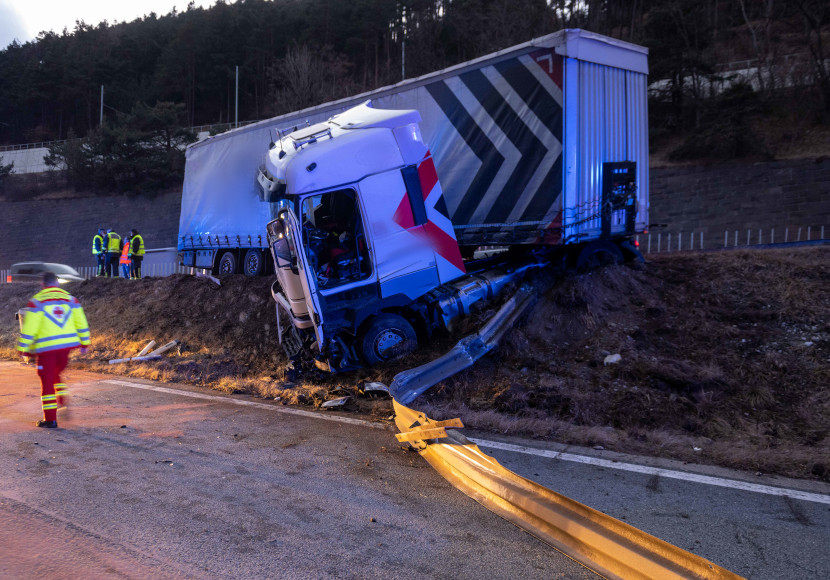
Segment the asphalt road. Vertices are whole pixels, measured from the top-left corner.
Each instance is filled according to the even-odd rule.
[[[33,369],[0,361],[0,573],[1,578],[508,578],[593,578],[597,576],[483,508],[453,488],[416,454],[397,444],[391,429],[352,425],[280,413],[260,408],[132,388],[106,382],[115,378],[78,372],[68,374],[72,398],[68,420],[59,412],[59,430],[38,429],[39,387]]]
[[[321,420],[326,413],[297,414],[277,404],[190,387],[78,372],[70,373],[71,415],[59,414],[60,430],[43,430],[32,426],[39,415],[39,387],[33,368],[0,361],[0,578],[594,578],[592,573],[483,508],[450,486],[421,457],[396,443],[391,427]],[[706,472],[711,476],[807,491],[802,500],[583,463],[487,447],[493,436],[478,434],[483,449],[514,471],[749,578],[802,579],[830,577],[830,503],[830,486],[651,461],[666,470]],[[612,456],[621,465],[631,458]],[[549,445],[548,450],[577,452]]]

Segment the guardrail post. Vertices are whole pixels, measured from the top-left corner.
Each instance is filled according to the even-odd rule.
[[[678,251],[682,251],[682,233],[681,231],[678,235]]]
[[[725,231],[724,236],[724,248],[728,247],[728,231]]]
[[[774,232],[775,232],[774,228],[771,228],[771,244],[773,244],[775,243],[775,239]]]
[[[660,253],[661,249],[661,238],[662,234],[660,233],[658,233],[657,242],[657,253]]]
[[[738,230],[735,230],[734,235],[734,247],[737,247],[738,245]]]
[[[691,232],[690,237],[690,249],[693,250],[694,248],[694,232]]]
[[[758,243],[760,246],[763,242],[762,241],[762,231],[759,227],[758,234]]]
[[[800,242],[801,240],[801,235],[802,229],[800,226],[798,229],[797,240],[797,242]]]
[[[810,241],[811,237],[811,226],[808,226],[807,231],[807,241]]]
[[[750,241],[751,231],[749,228],[747,231],[747,240],[746,245],[748,246],[750,245]]]
[[[788,243],[788,228],[785,228],[785,235],[784,242],[785,244]]]
[[[704,234],[702,231],[700,234],[700,249],[703,250],[704,248]]]
[[[648,236],[647,245],[647,253],[649,253],[650,255],[651,249],[651,235],[649,232]]]

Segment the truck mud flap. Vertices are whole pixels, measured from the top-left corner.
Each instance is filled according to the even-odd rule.
[[[446,354],[426,364],[401,372],[395,376],[390,387],[390,393],[399,402],[405,405],[409,404],[421,394],[439,382],[473,365],[476,361],[495,347],[502,336],[528,308],[534,297],[534,290],[529,287],[523,287],[511,297],[485,325],[480,331],[461,340]]]
[[[436,421],[394,400],[395,424],[401,432],[397,437],[399,442],[408,442],[437,471],[455,487],[491,511],[533,535],[588,568],[609,579],[737,579],[741,577],[701,557],[684,550],[522,477],[504,467],[461,434],[449,429],[462,427],[460,420]]]

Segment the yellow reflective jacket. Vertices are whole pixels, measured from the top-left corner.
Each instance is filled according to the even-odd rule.
[[[90,345],[90,335],[86,316],[78,300],[59,287],[46,287],[29,300],[26,308],[20,340],[16,348],[22,353],[40,353],[55,350]]]
[[[121,249],[121,236],[114,232],[107,233],[107,252],[112,253],[120,253]]]
[[[130,256],[137,256],[142,257],[145,253],[145,249],[143,239],[140,234],[137,234],[132,237],[131,242],[131,247]]]
[[[93,255],[97,255],[105,251],[103,247],[104,242],[103,238],[100,234],[96,234],[93,238],[92,253]]]

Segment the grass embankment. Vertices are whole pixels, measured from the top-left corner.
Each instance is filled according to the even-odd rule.
[[[541,296],[523,323],[509,333],[498,350],[467,371],[439,385],[420,399],[416,407],[439,419],[460,416],[468,426],[491,431],[806,478],[830,479],[830,246],[756,251],[652,256],[646,265],[608,268],[585,275],[563,277]],[[485,308],[463,324],[458,336],[440,337],[405,360],[349,374],[315,377],[288,388],[281,380],[285,359],[278,344],[269,281],[230,277],[219,287],[205,279],[176,276],[160,280],[93,280],[67,287],[84,303],[94,336],[94,349],[74,363],[88,369],[154,379],[202,384],[228,392],[245,392],[294,404],[317,405],[334,396],[354,394],[367,379],[390,383],[395,373],[429,360],[446,351],[465,332],[478,327],[493,310]],[[36,289],[30,285],[1,285],[0,290],[0,356],[12,356],[17,327],[12,315]],[[105,361],[134,354],[152,338],[160,345],[175,338],[184,342],[181,354],[142,364],[110,366]],[[356,398],[352,411],[383,417],[392,413],[389,401]],[[620,363],[604,365],[608,354],[620,354]]]

